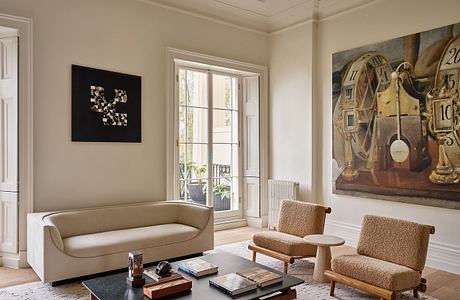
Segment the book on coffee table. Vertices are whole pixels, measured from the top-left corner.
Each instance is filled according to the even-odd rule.
[[[216,277],[209,280],[209,283],[214,286],[233,296],[237,295],[257,289],[257,284],[253,281],[247,279],[235,273],[231,273],[226,275]]]
[[[164,297],[186,291],[192,289],[192,281],[181,276],[175,279],[170,279],[166,281],[162,282],[157,282],[150,284],[146,284],[143,289],[144,295],[151,299],[163,298]]]
[[[190,274],[196,277],[199,277],[216,273],[218,272],[218,266],[217,266],[206,261],[202,259],[196,259],[192,260],[183,262],[179,265],[179,270],[181,270]]]
[[[282,282],[282,276],[275,273],[259,267],[254,267],[244,271],[238,272],[237,273],[237,274],[255,282],[259,287],[263,287]]]
[[[162,282],[180,278],[182,278],[182,275],[181,275],[174,270],[171,270],[171,275],[169,276],[163,277],[158,275],[155,271],[155,267],[151,267],[153,268],[148,268],[144,269],[143,273],[147,276],[154,280],[156,282]]]

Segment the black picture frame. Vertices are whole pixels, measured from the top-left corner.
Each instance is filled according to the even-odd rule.
[[[139,76],[92,68],[72,64],[72,141],[79,142],[120,142],[141,143],[141,77]]]

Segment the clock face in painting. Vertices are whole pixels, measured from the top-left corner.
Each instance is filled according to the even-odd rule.
[[[369,157],[371,148],[376,105],[376,97],[377,93],[386,89],[391,81],[392,68],[387,59],[382,55],[376,52],[368,52],[361,55],[352,61],[343,76],[341,93],[334,109],[335,137],[334,142],[343,145],[343,133],[351,133],[351,137],[352,149],[355,155],[365,162]],[[335,146],[334,150],[341,151],[342,146]],[[335,153],[338,157],[344,154]]]
[[[438,90],[443,89],[453,97],[443,97],[433,100],[432,105],[433,131],[438,132],[447,132],[445,146],[446,153],[451,163],[458,169],[460,169],[460,105],[459,101],[460,61],[460,35],[450,41],[441,57],[436,78],[436,86]]]

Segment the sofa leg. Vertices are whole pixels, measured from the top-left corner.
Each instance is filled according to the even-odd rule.
[[[289,263],[288,262],[284,262],[284,273],[286,273],[287,275],[288,271],[288,267]]]
[[[414,298],[419,298],[418,289],[417,288],[413,290],[413,294]]]
[[[331,281],[330,292],[330,296],[332,297],[334,296],[335,286],[335,281]]]
[[[254,251],[253,250],[252,257],[252,261],[255,262],[256,262],[256,257],[257,253]]]

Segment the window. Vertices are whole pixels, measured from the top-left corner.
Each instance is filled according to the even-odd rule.
[[[218,73],[178,66],[176,72],[178,115],[177,125],[178,131],[178,189],[179,198],[185,200],[207,205],[212,205],[216,211],[227,211],[240,212],[240,167],[240,121],[239,102],[240,98],[238,89],[239,83],[239,78],[232,74]]]
[[[178,199],[214,206],[216,223],[236,221],[243,226],[242,219],[246,219],[248,224],[262,224],[267,215],[267,205],[260,199],[266,199],[267,169],[266,165],[267,155],[267,69],[264,67],[168,48],[168,83],[167,170],[167,199]]]

